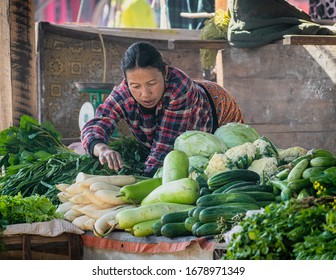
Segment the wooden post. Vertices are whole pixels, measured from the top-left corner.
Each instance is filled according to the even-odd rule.
[[[2,0],[0,3],[0,34],[3,43],[0,49],[0,107],[1,111],[0,126],[1,131],[13,125],[18,125],[21,114],[27,114],[35,118],[38,116],[37,99],[36,72],[35,32],[34,7],[34,0]]]

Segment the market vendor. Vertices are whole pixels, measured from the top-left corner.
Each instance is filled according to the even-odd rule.
[[[229,122],[244,122],[240,109],[228,91],[213,82],[202,80],[193,80],[185,73],[177,68],[169,66],[165,63],[162,55],[155,46],[146,42],[136,42],[127,49],[121,62],[124,79],[111,93],[104,102],[97,109],[95,117],[86,123],[81,132],[81,139],[83,147],[90,155],[98,157],[101,164],[107,163],[109,167],[117,172],[123,167],[121,156],[118,152],[112,150],[108,145],[111,136],[121,119],[125,120],[136,139],[143,145],[148,148],[148,156],[145,162],[145,172],[151,177],[163,163],[164,156],[173,149],[175,139],[182,133],[188,130],[199,130],[213,133],[217,127]]]

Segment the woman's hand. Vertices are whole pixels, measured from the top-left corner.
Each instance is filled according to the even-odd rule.
[[[94,146],[94,152],[93,150],[94,155],[98,157],[100,162],[102,165],[106,163],[107,163],[109,168],[115,170],[117,173],[122,167],[123,169],[123,164],[120,153],[117,152],[113,150],[107,145],[103,143],[99,143]]]

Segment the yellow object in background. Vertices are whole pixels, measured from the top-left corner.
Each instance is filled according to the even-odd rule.
[[[150,5],[147,0],[125,0],[122,2],[120,18],[120,23],[119,27],[136,28],[156,28],[157,26],[155,19],[154,13]]]

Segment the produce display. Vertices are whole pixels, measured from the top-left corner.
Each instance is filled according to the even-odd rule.
[[[297,146],[282,149],[278,148],[267,138],[258,134],[256,130],[247,124],[231,123],[219,127],[214,134],[196,131],[187,131],[176,138],[173,150],[166,155],[163,164],[152,178],[144,177],[143,169],[147,152],[140,147],[133,138],[122,137],[111,141],[110,146],[121,153],[125,168],[117,174],[87,155],[79,155],[61,144],[60,136],[50,124],[40,124],[24,115],[18,128],[11,128],[1,133],[0,144],[0,160],[3,173],[0,179],[0,200],[5,201],[38,197],[45,199],[51,207],[44,219],[63,218],[85,231],[92,231],[97,237],[104,238],[114,230],[125,231],[137,237],[153,235],[171,238],[186,236],[202,237],[207,236],[218,242],[225,242],[225,233],[237,225],[242,229],[230,239],[225,259],[313,259],[313,251],[318,259],[336,259],[331,249],[335,238],[336,157],[333,152],[321,149],[307,149]],[[0,203],[0,217],[3,227],[17,221],[7,217],[11,207]],[[328,248],[319,252],[317,238],[323,240]],[[41,221],[39,215],[25,222]],[[245,215],[254,210],[258,212],[249,216]]]

